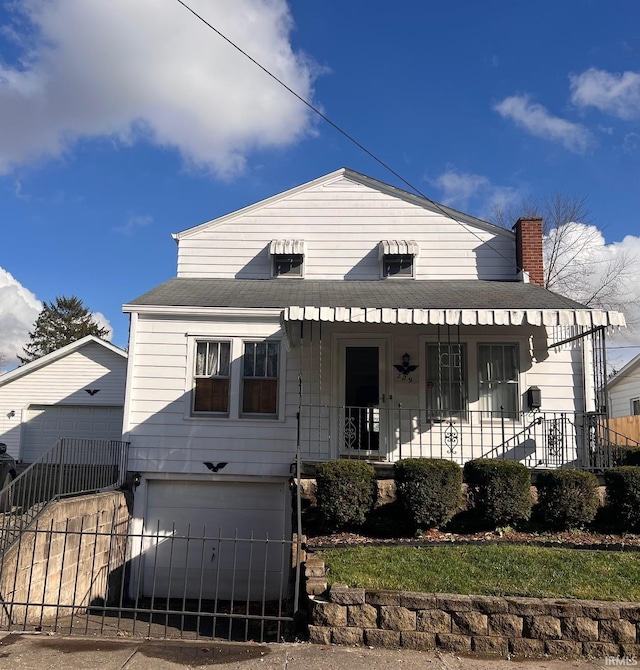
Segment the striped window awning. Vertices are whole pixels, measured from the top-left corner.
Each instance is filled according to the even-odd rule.
[[[408,240],[382,240],[379,244],[379,259],[383,259],[384,256],[389,255],[412,255],[417,257],[419,253],[419,247],[416,241]]]
[[[305,241],[298,239],[275,239],[270,242],[269,249],[269,256],[282,255],[305,255]]]

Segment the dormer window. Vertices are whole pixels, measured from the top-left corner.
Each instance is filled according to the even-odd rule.
[[[303,240],[272,240],[269,249],[269,254],[271,261],[271,274],[273,278],[282,277],[302,278],[304,275],[304,267],[305,245]]]
[[[382,240],[379,245],[379,258],[381,262],[381,278],[411,278],[415,277],[415,263],[418,253],[418,247],[417,243],[413,241],[395,240]]]

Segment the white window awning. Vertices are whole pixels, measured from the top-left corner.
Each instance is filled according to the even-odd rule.
[[[275,239],[270,242],[269,249],[269,256],[282,255],[305,255],[305,241],[300,239]]]
[[[383,259],[384,255],[412,255],[417,257],[419,253],[419,247],[416,241],[409,240],[382,240],[379,244],[379,259]]]
[[[308,321],[347,323],[372,323],[395,324],[494,326],[519,326],[526,325],[551,327],[564,326],[577,326],[587,329],[602,327],[624,327],[626,323],[623,313],[611,311],[580,309],[427,309],[300,306],[291,306],[284,309],[281,316],[282,323]]]

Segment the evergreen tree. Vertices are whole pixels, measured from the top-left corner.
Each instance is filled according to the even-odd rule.
[[[103,339],[108,333],[110,329],[101,327],[93,318],[92,313],[77,296],[68,297],[62,296],[56,298],[54,302],[49,303],[45,302],[44,306],[35,323],[34,330],[29,333],[30,340],[23,349],[24,357],[17,356],[22,363],[27,363],[80,339],[88,335],[93,335]]]

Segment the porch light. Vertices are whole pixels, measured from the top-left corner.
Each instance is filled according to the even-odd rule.
[[[393,367],[399,372],[398,376],[399,378],[411,381],[410,374],[416,370],[418,366],[410,364],[410,355],[406,352],[402,357],[402,364],[395,364]]]
[[[535,386],[530,386],[527,390],[526,394],[528,407],[532,410],[540,409],[541,405],[541,391],[539,387]]]

